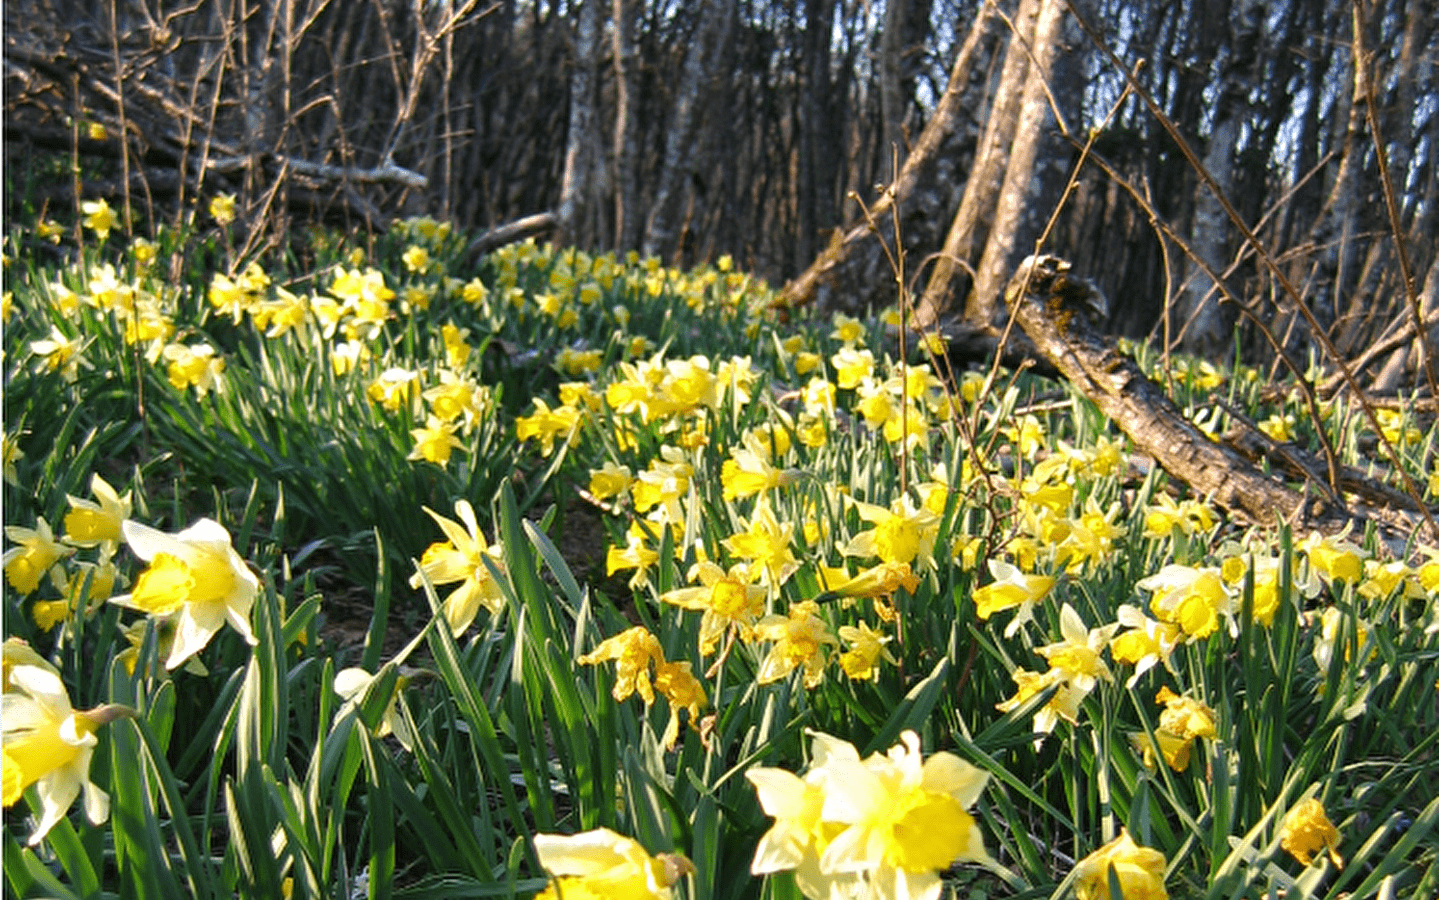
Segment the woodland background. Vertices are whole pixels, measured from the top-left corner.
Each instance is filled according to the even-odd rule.
[[[425,214],[477,232],[508,224],[591,250],[640,251],[683,266],[731,253],[738,264],[783,285],[785,298],[850,312],[895,301],[897,280],[879,239],[906,246],[902,278],[926,322],[943,312],[992,320],[1003,284],[1044,233],[1044,249],[1068,258],[1110,297],[1109,330],[1133,336],[1161,334],[1192,349],[1230,354],[1236,321],[1244,348],[1260,349],[1259,321],[1293,354],[1330,340],[1341,355],[1370,365],[1371,387],[1394,389],[1415,375],[1436,298],[1439,11],[1431,0],[831,0],[11,0],[4,4],[6,216],[73,210],[80,198],[109,197],[133,219],[180,223],[216,193],[237,192],[251,249],[277,244],[309,222],[378,229],[397,216]]]

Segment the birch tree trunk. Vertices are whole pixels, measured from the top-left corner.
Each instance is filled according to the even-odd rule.
[[[984,324],[1003,316],[1002,291],[1020,261],[1036,251],[1034,245],[1064,186],[1070,155],[1058,130],[1050,99],[1072,115],[1079,107],[1081,81],[1070,52],[1075,41],[1065,39],[1064,0],[1043,0],[1032,39],[1034,57],[1028,68],[1013,142],[995,208],[994,219],[976,270],[976,281],[966,304],[966,319]]]
[[[601,21],[601,0],[584,0],[579,13],[574,42],[564,165],[559,200],[556,207],[557,226],[556,243],[560,245],[582,242],[584,226],[593,214],[596,162],[594,151],[596,144],[596,112],[597,54]]]
[[[893,183],[869,207],[877,228],[863,220],[853,225],[782,289],[780,303],[793,306],[813,304],[823,309],[856,313],[884,299],[884,290],[892,300],[893,280],[883,248],[894,238],[893,215],[900,216],[902,239],[909,253],[929,254],[941,241],[941,223],[949,220],[958,201],[956,186],[963,182],[984,89],[980,74],[996,50],[998,19],[989,5],[982,7],[951,67],[945,91]]]
[[[644,233],[642,252],[646,255],[662,255],[675,247],[675,226],[678,201],[677,194],[683,181],[694,172],[694,155],[690,150],[694,140],[696,110],[709,66],[711,54],[722,56],[735,15],[734,5],[726,0],[702,0],[702,12],[687,53],[680,83],[676,89],[671,121],[665,136],[662,166]]]
[[[974,164],[965,185],[965,191],[916,310],[914,326],[923,329],[932,326],[962,292],[967,293],[970,281],[965,273],[971,270],[973,253],[987,238],[1008,165],[1010,150],[1014,142],[1029,64],[1029,51],[1042,0],[1022,0],[1013,21],[1014,31],[1011,35],[995,98],[991,106]]]
[[[1235,151],[1245,119],[1245,96],[1254,88],[1251,80],[1257,66],[1257,49],[1263,26],[1264,5],[1258,0],[1240,0],[1224,14],[1223,10],[1212,19],[1227,20],[1230,33],[1229,47],[1224,59],[1214,121],[1203,161],[1218,191],[1228,196],[1235,183]],[[1205,355],[1218,355],[1229,340],[1231,323],[1219,305],[1217,289],[1199,264],[1193,264],[1187,278],[1187,286],[1179,302],[1182,344]],[[1234,231],[1218,195],[1201,184],[1196,198],[1191,246],[1197,257],[1213,271],[1224,271],[1229,253],[1229,238]]]
[[[639,239],[641,218],[638,212],[638,185],[636,168],[638,153],[639,119],[632,111],[632,98],[637,97],[636,83],[633,11],[633,0],[613,0],[612,61],[616,95],[616,105],[613,140],[614,198],[614,249],[618,252],[637,246]]]

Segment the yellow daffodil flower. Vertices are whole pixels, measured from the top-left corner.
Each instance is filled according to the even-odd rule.
[[[5,551],[2,559],[5,578],[12,587],[23,595],[28,595],[37,589],[41,580],[58,561],[74,552],[74,548],[56,542],[52,530],[43,517],[38,518],[34,529],[17,526],[5,526],[5,537],[17,545]]]
[[[1176,624],[1159,622],[1148,618],[1136,607],[1127,604],[1120,606],[1116,613],[1118,624],[1127,630],[1113,637],[1109,646],[1111,656],[1118,662],[1134,666],[1134,672],[1126,683],[1126,687],[1132,689],[1142,675],[1155,665],[1162,662],[1167,668],[1171,668],[1170,656],[1183,634]]]
[[[233,548],[230,535],[218,522],[204,518],[173,536],[133,521],[124,521],[122,530],[127,544],[149,567],[139,576],[131,594],[111,597],[110,602],[158,617],[175,617],[176,635],[165,667],[171,671],[204,648],[227,621],[251,646],[257,643],[248,620],[260,583]]]
[[[994,580],[991,584],[975,589],[972,595],[977,608],[976,613],[981,620],[986,620],[997,611],[1016,607],[1018,611],[1003,633],[1006,638],[1011,638],[1025,622],[1032,621],[1034,607],[1046,597],[1056,584],[1056,577],[1026,574],[1012,564],[1000,560],[990,559],[987,564]]]
[[[939,525],[939,517],[925,506],[916,507],[906,495],[893,502],[889,509],[855,500],[849,501],[862,519],[876,526],[854,536],[843,549],[846,556],[875,557],[888,564],[933,565],[933,548]]]
[[[384,709],[381,721],[374,733],[377,738],[393,735],[406,750],[412,750],[414,737],[398,707],[399,694],[409,682],[409,676],[402,674],[396,678],[393,692]],[[335,675],[333,686],[335,693],[346,702],[346,707],[359,705],[377,677],[363,669],[353,667],[342,670]]]
[[[627,466],[618,465],[607,459],[601,469],[590,469],[589,491],[596,499],[603,500],[619,496],[629,489],[634,480],[633,474]]]
[[[1337,868],[1343,868],[1343,860],[1337,850],[1340,839],[1339,832],[1329,819],[1322,803],[1319,799],[1311,797],[1297,804],[1285,815],[1280,827],[1281,846],[1303,865],[1310,865],[1320,850],[1326,850],[1331,860]]]
[[[1164,885],[1164,872],[1167,864],[1162,852],[1137,845],[1125,828],[1119,836],[1084,858],[1075,866],[1074,883],[1078,900],[1167,900],[1168,895]],[[1111,893],[1111,870],[1120,886],[1121,897],[1114,897]]]
[[[823,680],[824,647],[837,645],[838,641],[824,621],[817,616],[818,606],[812,601],[801,601],[790,606],[787,615],[770,615],[759,621],[754,630],[755,639],[765,641],[773,641],[774,645],[761,664],[756,676],[757,684],[768,684],[787,676],[797,668],[803,668],[805,687],[813,689]]]
[[[232,193],[223,193],[212,197],[208,205],[208,212],[217,224],[224,226],[229,224],[235,220],[237,200],[236,195]]]
[[[574,835],[538,834],[534,840],[535,850],[541,864],[555,881],[534,900],[619,900],[669,900],[672,895],[670,887],[682,877],[694,871],[692,864],[682,856],[675,854],[652,856],[637,842],[607,829],[601,828]]]
[[[706,656],[713,652],[726,632],[733,628],[742,640],[751,640],[756,618],[763,613],[766,590],[761,586],[752,583],[752,573],[746,563],[738,563],[727,572],[721,566],[709,561],[701,561],[692,568],[689,575],[691,581],[698,581],[701,586],[672,590],[660,596],[660,600],[686,609],[703,611],[699,635],[700,655]]]
[[[101,726],[131,711],[119,706],[104,706],[85,712],[75,711],[57,670],[39,659],[7,667],[5,690],[0,702],[0,745],[3,749],[4,806],[8,807],[17,802],[28,788],[35,785],[40,805],[40,818],[27,843],[35,847],[64,815],[83,790],[86,816],[95,825],[106,821],[109,805],[108,795],[89,780],[89,767],[96,741],[95,732]]]
[[[884,646],[893,638],[875,631],[865,622],[861,621],[857,626],[843,625],[838,630],[839,638],[849,644],[850,648],[839,656],[839,666],[851,680],[873,680],[878,678],[879,670],[878,662],[882,659],[892,665],[898,665],[897,661]]]
[[[448,540],[431,544],[422,555],[417,572],[409,579],[410,587],[419,589],[427,579],[435,587],[460,581],[459,586],[443,600],[442,612],[456,637],[467,630],[483,607],[493,615],[502,609],[505,601],[502,589],[495,581],[486,560],[500,571],[504,571],[503,550],[500,544],[489,545],[479,527],[473,508],[466,499],[457,500],[454,507],[460,521],[451,520],[425,507],[425,511],[438,525]]]
[[[1065,603],[1061,609],[1060,628],[1065,640],[1036,648],[1036,652],[1048,659],[1051,670],[1059,672],[1076,690],[1087,694],[1100,679],[1111,681],[1112,677],[1101,655],[1119,624],[1113,624],[1092,629],[1088,628],[1070,604]]]
[[[664,655],[657,638],[642,626],[636,626],[603,641],[592,651],[579,657],[577,661],[584,666],[611,661],[617,662],[616,681],[611,693],[618,702],[638,692],[647,706],[654,702],[654,690],[650,670],[652,665],[664,663]]]
[[[1188,640],[1192,641],[1208,637],[1218,629],[1221,615],[1233,620],[1234,605],[1217,568],[1199,568],[1170,564],[1163,567],[1160,572],[1139,581],[1136,586],[1140,589],[1154,594],[1150,604],[1151,610],[1161,622],[1177,625]]]
[[[424,460],[442,467],[446,466],[453,450],[463,448],[464,444],[454,435],[458,425],[435,415],[429,415],[425,427],[410,430],[416,444],[406,459],[413,460]]]
[[[122,524],[130,515],[132,508],[131,492],[127,492],[122,498],[103,478],[96,474],[91,478],[91,492],[97,501],[84,500],[67,494],[67,500],[71,508],[64,518],[65,538],[66,542],[78,547],[107,546],[113,551],[123,539]]]
[[[81,206],[84,226],[95,232],[101,241],[106,240],[110,231],[118,225],[118,217],[104,198],[92,201],[82,201]]]

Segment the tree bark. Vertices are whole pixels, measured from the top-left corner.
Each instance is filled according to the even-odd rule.
[[[584,223],[594,213],[591,208],[596,165],[595,154],[597,118],[596,109],[597,55],[601,22],[601,0],[584,0],[579,14],[573,46],[565,158],[559,198],[556,207],[557,229],[556,242],[562,244],[585,242]]]
[[[1043,0],[1022,0],[1013,21],[1013,28],[995,98],[990,108],[976,158],[965,184],[964,194],[916,309],[914,325],[921,330],[932,326],[948,308],[956,297],[968,293],[973,254],[986,241],[1009,161],[1009,155],[1017,129],[1029,64],[1029,48]]]
[[[636,167],[638,155],[639,120],[632,110],[633,98],[637,98],[637,78],[634,64],[635,50],[632,16],[633,0],[613,0],[612,55],[616,96],[615,122],[613,131],[614,205],[614,250],[620,252],[636,246],[639,241],[641,218],[638,212],[638,184]]]
[[[1220,9],[1219,21],[1228,20],[1229,38],[1212,128],[1203,162],[1218,190],[1228,196],[1235,183],[1235,150],[1246,119],[1246,95],[1256,89],[1253,79],[1257,66],[1257,50],[1264,12],[1263,4],[1255,0],[1240,0],[1226,12]],[[1221,309],[1215,287],[1200,266],[1192,266],[1179,305],[1182,341],[1187,348],[1212,357],[1219,356],[1230,339],[1231,322]],[[1232,228],[1220,199],[1207,186],[1201,185],[1196,199],[1191,246],[1211,271],[1222,271],[1229,254],[1228,245]]]
[[[1072,112],[1079,110],[1081,80],[1070,51],[1075,43],[1065,38],[1065,15],[1062,0],[1043,0],[1032,41],[1034,57],[1029,65],[1013,143],[988,238],[976,270],[976,281],[966,304],[966,318],[983,324],[1003,317],[1002,288],[1020,261],[1031,253],[1051,210],[1060,198],[1068,171],[1070,154],[1060,132],[1049,100]]]
[[[818,255],[803,272],[785,285],[777,302],[784,306],[814,305],[822,309],[856,313],[893,295],[893,281],[884,251],[894,234],[893,215],[900,215],[901,235],[907,251],[930,253],[940,242],[939,224],[952,216],[954,187],[963,180],[968,144],[982,87],[976,89],[985,61],[992,52],[998,19],[990,5],[982,6],[955,58],[944,93],[895,180],[869,207],[875,228],[866,219],[856,223]]]
[[[665,137],[662,165],[642,244],[644,255],[662,255],[675,249],[675,225],[679,191],[683,182],[693,174],[694,153],[690,152],[694,140],[696,111],[712,54],[722,55],[736,14],[732,4],[726,0],[701,0],[703,9],[687,54],[672,108],[672,118]]]

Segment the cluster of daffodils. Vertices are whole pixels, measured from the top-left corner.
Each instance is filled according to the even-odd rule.
[[[753,767],[746,772],[765,813],[774,819],[773,827],[760,839],[751,868],[756,875],[791,871],[802,894],[814,900],[879,897],[901,900],[935,900],[941,893],[941,873],[961,861],[997,867],[986,850],[980,829],[968,810],[977,802],[990,776],[946,751],[922,757],[917,734],[908,730],[888,753],[862,758],[851,744],[822,733],[812,733],[810,766],[801,776],[780,768]]]
[[[47,633],[82,611],[94,612],[103,601],[146,613],[156,626],[167,670],[188,663],[227,622],[251,644],[255,643],[248,616],[258,590],[259,580],[233,549],[229,533],[217,522],[205,518],[176,534],[167,534],[130,519],[131,494],[120,495],[97,474],[90,483],[94,500],[66,496],[71,508],[64,520],[64,535],[58,541],[44,518],[37,519],[34,527],[6,526],[6,538],[15,544],[3,556],[5,579],[22,596],[39,593],[29,612],[40,630]],[[122,542],[147,566],[137,577],[129,594],[113,593],[125,580],[114,558]],[[125,629],[132,647],[125,659],[133,667],[134,651],[144,637],[146,622],[142,620]],[[75,559],[78,551],[94,550],[95,559]]]

